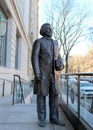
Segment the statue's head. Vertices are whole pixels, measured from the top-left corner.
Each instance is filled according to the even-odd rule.
[[[40,34],[43,36],[45,36],[52,37],[52,35],[53,31],[51,25],[48,23],[46,23],[42,25],[40,30]]]

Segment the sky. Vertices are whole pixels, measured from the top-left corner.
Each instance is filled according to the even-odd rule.
[[[93,0],[75,0],[77,1],[77,5],[80,6],[84,7],[84,9],[88,11],[89,18],[86,20],[87,26],[89,27],[93,26]],[[79,43],[79,44],[74,46],[74,48],[72,48],[71,55],[76,54],[84,55],[88,52],[88,48],[90,48],[92,44],[91,43],[87,38],[86,40],[81,43]]]
[[[73,0],[76,1],[76,6],[80,7],[86,11],[88,12],[88,17],[86,21],[86,26],[90,27],[93,26],[93,0]],[[78,44],[73,47],[71,51],[70,55],[85,55],[87,53],[88,49],[91,45],[92,44],[88,39],[86,40],[85,40]],[[46,9],[47,6],[45,5],[50,3],[48,2],[51,0],[39,0],[39,29],[40,27],[43,23],[48,22],[46,21],[46,17],[44,13],[44,12],[47,8]]]

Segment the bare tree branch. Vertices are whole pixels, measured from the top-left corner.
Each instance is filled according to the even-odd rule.
[[[66,60],[68,60],[68,57],[70,52],[74,46],[75,45],[78,43],[79,43],[80,38],[85,36],[86,38],[86,35],[84,33],[85,26],[84,25],[84,20],[86,19],[87,15],[85,12],[79,13],[79,10],[78,12],[74,12],[77,10],[75,10],[73,0],[54,0],[56,1],[51,0],[51,8],[50,10],[52,11],[47,10],[47,15],[48,19],[51,24],[53,28],[55,40],[56,38],[59,42],[60,43],[59,48],[60,48],[59,51],[60,51],[62,47],[63,49],[63,50]],[[67,62],[69,61],[66,61],[66,64],[69,64]],[[67,72],[67,68],[66,67],[66,72]],[[69,65],[65,66],[67,67]]]

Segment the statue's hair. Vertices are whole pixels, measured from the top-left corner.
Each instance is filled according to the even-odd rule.
[[[52,30],[51,25],[48,23],[46,23],[42,25],[40,30],[40,34],[43,36],[47,35],[46,34],[46,30],[47,26],[50,26],[51,32]]]

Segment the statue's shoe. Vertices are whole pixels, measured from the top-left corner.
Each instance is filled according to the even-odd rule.
[[[57,125],[64,126],[65,126],[65,123],[59,120],[53,120],[55,119],[51,120],[50,119],[50,123]]]
[[[39,121],[38,125],[41,127],[45,127],[46,125],[45,121]]]

